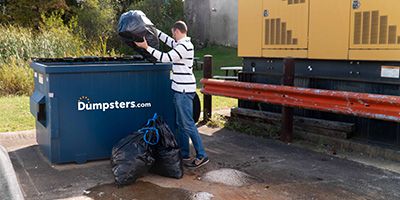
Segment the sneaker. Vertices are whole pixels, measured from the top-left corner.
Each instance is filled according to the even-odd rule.
[[[193,157],[189,157],[187,158],[183,158],[182,161],[184,165],[184,166],[188,166],[189,165],[193,162],[194,158]]]
[[[193,162],[186,166],[191,169],[196,169],[200,167],[201,167],[209,162],[209,161],[208,157],[204,157],[206,158],[200,158],[202,159],[197,158],[192,161]]]

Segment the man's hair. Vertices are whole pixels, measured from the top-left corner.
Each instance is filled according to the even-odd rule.
[[[179,21],[175,22],[175,23],[172,28],[175,30],[177,29],[182,33],[186,34],[188,30],[186,23],[182,21]]]

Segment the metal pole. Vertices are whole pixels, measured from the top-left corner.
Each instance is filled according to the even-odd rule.
[[[204,94],[203,103],[204,104],[203,109],[203,119],[204,121],[208,121],[211,119],[212,113],[212,97],[213,96]],[[204,57],[203,78],[207,79],[212,78],[212,55],[205,55]]]
[[[282,108],[282,119],[281,136],[281,140],[285,142],[292,142],[293,138],[293,108],[284,106]],[[283,77],[282,84],[286,86],[294,86],[295,65],[295,64],[294,60],[290,58],[285,58],[284,61]]]

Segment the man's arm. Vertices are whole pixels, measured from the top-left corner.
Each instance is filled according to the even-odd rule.
[[[176,42],[173,38],[168,35],[157,29],[156,28],[159,40],[166,44],[167,45],[171,48],[174,48],[176,46]]]
[[[156,61],[165,62],[175,62],[184,58],[187,54],[187,50],[181,45],[177,45],[177,46],[168,52],[162,52],[149,46],[148,46],[146,50],[153,56],[158,60]]]
[[[174,62],[180,60],[184,58],[187,58],[190,51],[193,51],[193,49],[189,49],[182,44],[176,45],[172,50],[167,53],[166,52],[162,52],[149,46],[148,45],[146,40],[145,37],[143,42],[135,42],[135,44],[139,47],[146,49],[151,55],[157,59],[157,61],[164,62]]]

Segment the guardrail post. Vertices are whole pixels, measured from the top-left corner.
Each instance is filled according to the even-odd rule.
[[[281,140],[285,142],[292,142],[293,138],[293,108],[284,106],[282,108],[282,119],[281,136]],[[284,58],[284,64],[283,75],[282,84],[286,86],[294,86],[295,66],[295,62],[294,60],[290,58],[286,58],[285,60]]]
[[[212,113],[212,97],[213,96],[204,94],[203,101],[203,119],[204,121],[208,121],[211,119]],[[203,77],[203,78],[207,79],[212,78],[212,55],[205,55],[204,58]]]

